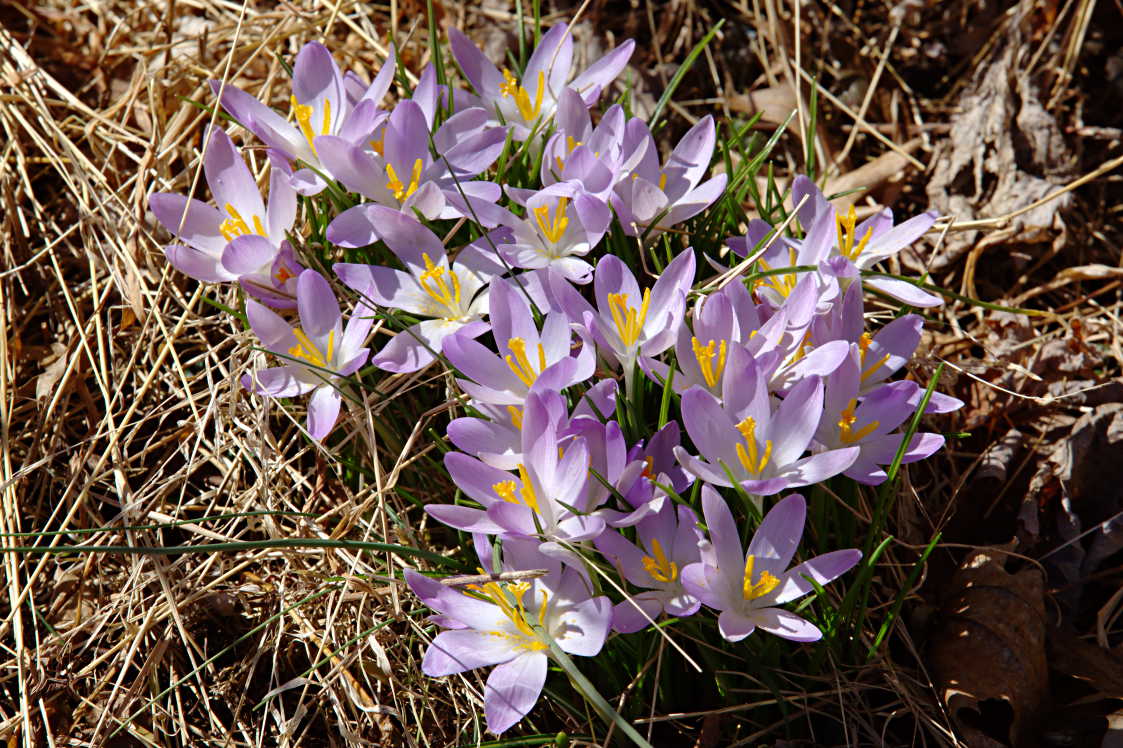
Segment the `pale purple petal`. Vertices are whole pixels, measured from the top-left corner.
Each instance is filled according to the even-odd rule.
[[[819,586],[824,586],[851,569],[862,559],[862,552],[856,549],[844,549],[823,554],[790,569],[781,579],[781,585],[766,599],[771,604],[782,604],[798,598],[811,592],[814,588],[804,577],[811,577]]]
[[[324,384],[318,387],[313,391],[308,403],[307,418],[307,428],[310,435],[317,440],[322,440],[331,430],[338,418],[341,402],[341,395],[333,386]]]
[[[731,642],[741,641],[752,633],[755,629],[757,624],[739,613],[732,610],[721,611],[718,621],[719,630],[723,638]]]
[[[511,661],[494,668],[487,680],[484,694],[485,712],[488,730],[496,734],[501,734],[518,722],[533,708],[541,693],[547,673],[547,656],[540,652],[525,652]]]
[[[520,650],[516,647],[510,641],[487,632],[470,629],[442,631],[431,642],[422,662],[422,672],[431,677],[437,677],[449,675],[508,662],[519,654]]]
[[[822,638],[822,633],[818,628],[798,615],[779,608],[766,608],[753,611],[753,619],[759,628],[786,639],[799,642],[810,642],[817,641]]]

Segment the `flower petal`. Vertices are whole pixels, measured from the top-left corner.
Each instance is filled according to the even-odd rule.
[[[495,734],[501,734],[522,719],[536,703],[541,693],[547,673],[547,656],[540,652],[526,652],[512,660],[496,667],[488,677],[484,694],[484,706],[488,729]]]

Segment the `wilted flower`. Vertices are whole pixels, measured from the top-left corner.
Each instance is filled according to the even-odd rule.
[[[721,611],[718,621],[719,631],[728,641],[740,641],[758,628],[793,641],[806,642],[819,640],[823,634],[816,626],[801,617],[778,606],[807,594],[814,589],[806,576],[822,587],[856,565],[863,555],[856,549],[837,550],[817,557],[788,569],[800,541],[806,516],[806,503],[802,496],[794,494],[777,503],[765,516],[746,550],[742,550],[739,529],[725,501],[711,488],[704,486],[702,490],[703,511],[710,538],[709,547],[704,550],[701,561],[682,570],[683,587],[708,607]]]
[[[337,420],[342,400],[335,380],[351,375],[365,364],[369,349],[362,347],[373,321],[372,312],[360,304],[343,328],[339,305],[328,282],[315,270],[304,270],[297,280],[297,304],[301,325],[293,327],[276,313],[250,299],[246,304],[246,311],[251,327],[266,349],[287,359],[285,365],[244,374],[241,381],[244,387],[258,394],[276,398],[300,395],[312,391],[307,416],[307,431],[317,441],[327,435]]]

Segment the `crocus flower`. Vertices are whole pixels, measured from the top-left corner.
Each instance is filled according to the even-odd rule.
[[[588,107],[599,97],[602,89],[617,76],[627,62],[634,47],[634,41],[628,40],[592,64],[586,71],[569,82],[574,42],[565,23],[554,26],[545,33],[528,61],[520,81],[506,67],[501,73],[464,34],[454,28],[448,30],[451,50],[457,62],[479,96],[459,92],[457,109],[479,105],[493,114],[497,123],[511,125],[513,137],[520,141],[525,141],[536,128],[540,129],[554,114],[558,100],[567,85],[578,92]]]
[[[520,219],[510,213],[506,224],[513,229],[513,241],[499,245],[499,250],[511,266],[533,270],[549,268],[570,282],[584,284],[592,280],[593,266],[581,258],[600,242],[609,227],[611,214],[606,204],[567,183],[559,183],[533,194],[526,202],[527,217]]]
[[[275,307],[295,306],[296,279],[301,270],[286,236],[296,218],[296,198],[283,169],[272,168],[268,208],[264,203],[254,178],[227,133],[216,126],[210,130],[203,166],[206,178],[218,207],[175,193],[156,193],[150,196],[150,206],[158,221],[183,243],[166,246],[165,253],[172,266],[196,280],[208,282],[238,281],[247,292]]]
[[[498,355],[472,339],[454,335],[445,338],[443,351],[452,364],[470,379],[457,379],[463,390],[478,402],[506,406],[522,406],[533,386],[558,391],[592,377],[595,364],[595,352],[592,345],[583,345],[576,356],[571,355],[572,333],[567,317],[557,312],[547,314],[540,333],[535,323],[530,306],[523,294],[506,281],[495,279],[490,286],[489,298],[491,330],[499,350]]]
[[[301,325],[293,327],[276,313],[252,300],[246,302],[246,313],[252,329],[266,349],[287,359],[285,365],[244,374],[241,381],[244,387],[258,394],[276,398],[312,393],[308,404],[307,430],[314,439],[320,440],[328,434],[338,418],[341,400],[335,381],[356,372],[367,360],[369,349],[362,347],[373,321],[372,311],[360,304],[353,313],[344,329],[338,303],[328,282],[315,270],[304,270],[297,280],[297,305]]]
[[[673,150],[664,165],[660,166],[657,149],[649,132],[645,132],[640,146],[644,153],[629,176],[624,177],[616,186],[611,202],[625,233],[631,236],[639,236],[649,232],[651,236],[698,214],[718,199],[726,186],[726,174],[719,174],[705,182],[700,182],[708,171],[716,139],[713,119],[709,114],[687,132]]]
[[[687,292],[693,279],[695,268],[693,251],[688,248],[673,259],[664,269],[652,288],[641,291],[630,269],[615,255],[605,255],[598,263],[594,277],[594,294],[598,304],[596,310],[562,278],[554,273],[549,276],[548,288],[554,307],[562,309],[575,322],[580,321],[595,339],[602,354],[611,362],[619,363],[628,376],[638,360],[646,366],[650,359],[670,347],[676,339],[683,316]]]
[[[855,446],[860,450],[857,459],[843,474],[867,485],[879,485],[887,476],[880,466],[892,463],[904,434],[892,432],[914,413],[922,394],[919,384],[911,381],[900,381],[881,385],[865,396],[861,396],[861,355],[857,344],[853,344],[851,353],[838,369],[825,379],[824,416],[815,437],[817,443],[827,449]],[[904,454],[903,463],[909,463],[928,457],[944,444],[943,436],[933,433],[919,433],[914,435]]]
[[[488,303],[487,286],[493,277],[504,271],[481,245],[487,238],[462,249],[455,262],[450,263],[440,239],[411,216],[384,206],[372,204],[365,207],[378,226],[379,236],[404,264],[407,271],[363,264],[337,263],[332,267],[343,282],[373,304],[403,310],[412,315],[429,318],[400,332],[372,358],[372,363],[385,370],[400,373],[420,370],[434,361],[444,339],[458,330],[473,338],[487,331],[488,325],[482,319]],[[334,241],[346,247],[359,247],[371,243],[370,236],[361,234],[335,237]]]
[[[544,148],[540,176],[544,187],[559,182],[567,182],[579,186],[581,190],[603,202],[607,202],[622,173],[629,173],[643,153],[642,149],[634,148],[630,151],[630,161],[625,161],[623,148],[626,119],[621,105],[614,105],[605,112],[596,126],[592,126],[588,110],[580,95],[569,87],[561,95],[556,120],[557,130],[547,141]]]
[[[424,603],[439,614],[438,621],[451,629],[440,632],[431,642],[422,661],[422,671],[433,678],[495,665],[487,679],[484,694],[484,709],[489,731],[500,735],[524,717],[536,703],[546,680],[550,639],[567,654],[592,657],[600,651],[607,636],[612,615],[612,604],[606,596],[592,597],[585,578],[575,570],[554,566],[546,576],[517,581],[493,581],[468,586],[462,592],[411,570],[404,571],[407,583]],[[526,568],[550,568],[547,560]]]
[[[647,517],[636,525],[638,545],[627,540],[617,532],[608,530],[595,540],[596,547],[630,583],[645,590],[617,604],[613,611],[613,628],[622,633],[632,633],[646,627],[663,612],[678,617],[693,615],[700,606],[699,600],[683,588],[680,574],[682,569],[700,561],[699,545],[703,538],[697,527],[697,518],[689,508],[665,502],[659,512]]]
[[[596,508],[584,505],[585,486],[589,478],[589,449],[581,436],[564,442],[550,402],[561,400],[560,393],[531,391],[523,411],[521,432],[523,462],[517,466],[518,476],[496,469],[462,453],[450,452],[445,455],[445,466],[456,485],[468,496],[482,505],[483,509],[442,504],[427,504],[426,512],[441,522],[464,531],[509,537],[537,537],[544,541],[539,547],[543,553],[578,566],[581,558],[561,544],[571,544],[593,539],[603,531],[606,522],[599,517],[580,513]]]
[[[399,103],[379,130],[380,138],[367,142],[356,142],[340,136],[321,136],[315,139],[320,157],[328,170],[348,188],[378,203],[410,213],[415,209],[428,219],[471,217],[492,228],[504,214],[497,214],[493,204],[502,196],[499,185],[473,179],[494,162],[502,150],[506,135],[506,129],[490,126],[487,112],[479,108],[465,110],[450,117],[430,136],[433,112],[414,99]],[[367,220],[372,235],[377,235],[377,224],[366,216],[366,205],[359,205],[341,213],[332,226],[349,226],[352,222]],[[427,67],[421,81],[431,81],[425,89],[434,89],[432,67]],[[430,150],[430,137],[440,156],[434,159]],[[329,228],[329,237],[340,228]]]
[[[386,113],[378,108],[393,80],[395,65],[393,48],[376,78],[356,101],[354,97],[355,80],[345,78],[326,47],[316,42],[309,42],[300,51],[293,66],[292,113],[296,121],[295,125],[250,95],[231,85],[214,80],[209,83],[217,96],[221,91],[221,106],[236,120],[268,145],[283,153],[291,160],[303,162],[307,167],[293,173],[292,185],[302,195],[315,195],[327,185],[317,171],[326,172],[317,152],[317,137],[335,134],[353,143],[366,142]]]
[[[689,565],[681,571],[683,587],[708,607],[720,611],[718,623],[720,633],[728,641],[740,641],[758,628],[793,641],[808,642],[820,639],[822,632],[807,620],[778,606],[804,596],[814,589],[806,576],[822,587],[856,565],[863,555],[856,549],[838,550],[821,555],[788,569],[800,541],[806,516],[806,502],[800,494],[794,494],[777,503],[765,516],[746,550],[742,549],[739,529],[725,501],[711,487],[702,488],[702,504],[710,541],[699,563]]]
[[[776,493],[787,488],[813,484],[844,471],[857,459],[858,447],[829,450],[806,457],[802,456],[809,447],[823,415],[823,383],[820,377],[809,377],[797,383],[775,409],[764,378],[753,359],[739,349],[735,349],[724,376],[723,403],[701,387],[690,388],[681,398],[682,422],[702,458],[692,456],[679,446],[674,452],[685,470],[713,485],[731,486],[730,476],[761,504],[759,497]]]

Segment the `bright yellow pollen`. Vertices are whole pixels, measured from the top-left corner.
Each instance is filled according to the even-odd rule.
[[[608,300],[612,317],[618,334],[624,346],[629,348],[635,345],[641,335],[648,311],[650,300],[650,289],[644,289],[641,305],[639,311],[628,305],[628,294],[617,293],[608,295]]]
[[[539,367],[537,371],[527,358],[525,341],[517,337],[509,339],[508,346],[512,353],[504,358],[512,371],[528,388],[532,386],[541,372],[546,368],[546,357],[543,345],[539,343],[537,347]]]
[[[520,634],[516,635],[497,630],[488,632],[495,636],[518,640],[519,647],[532,651],[539,651],[549,648],[541,639],[527,620],[527,614],[523,599],[530,586],[528,582],[508,582],[503,586],[496,582],[489,582],[482,585],[469,585],[468,588],[500,608],[503,613],[514,625]],[[542,589],[542,602],[539,610],[538,621],[540,627],[545,626],[545,614],[548,601],[548,592]]]
[[[744,444],[736,444],[736,450],[739,460],[744,468],[751,474],[760,475],[768,465],[773,447],[772,440],[766,440],[764,454],[760,454],[755,436],[756,422],[752,417],[747,417],[735,426],[744,439]]]
[[[743,598],[748,601],[756,599],[772,592],[780,584],[780,579],[767,571],[762,571],[757,582],[752,582],[755,562],[755,556],[750,554],[746,558],[743,581]]]
[[[328,338],[326,356],[322,354],[320,350],[300,327],[293,329],[293,333],[299,343],[288,350],[288,354],[294,358],[303,360],[318,368],[329,368],[328,363],[333,359],[334,337],[334,329],[330,332]]]
[[[725,365],[727,350],[727,342],[722,340],[716,356],[714,350],[716,341],[712,340],[705,346],[701,346],[696,337],[692,337],[692,348],[702,374],[708,386],[712,388],[719,381]]]
[[[456,319],[460,316],[461,294],[460,282],[455,272],[449,269],[434,265],[427,253],[423,253],[426,270],[419,278],[419,283],[421,287],[437,305],[443,308],[447,315],[445,319]],[[446,273],[449,277],[450,281],[445,278]]]
[[[320,132],[315,132],[311,122],[313,111],[313,106],[300,104],[294,94],[290,99],[292,110],[301,131],[313,152],[316,153],[314,138],[318,135],[326,135],[330,133],[331,119],[331,104],[330,99],[324,98],[323,103],[323,118]]]
[[[772,288],[782,297],[787,298],[797,285],[799,276],[795,272],[771,275],[755,280],[754,288],[766,285]],[[789,248],[790,265],[794,267],[797,262],[797,254],[795,248]],[[757,261],[762,270],[769,271],[773,269],[762,257]]]
[[[886,353],[871,365],[866,366],[866,357],[870,346],[872,342],[872,338],[869,333],[862,333],[858,343],[860,351],[860,366],[862,370],[860,377],[860,382],[864,382],[869,378],[889,360],[891,353]]]
[[[855,262],[859,256],[868,244],[872,235],[872,227],[868,228],[859,242],[855,246],[857,218],[855,208],[851,205],[845,218],[840,214],[836,214],[836,226],[839,249],[842,255]]]
[[[492,487],[498,497],[506,502],[516,504],[523,504],[531,509],[536,513],[539,513],[538,501],[528,474],[524,465],[519,463],[518,467],[520,480],[523,488],[516,494],[517,487],[515,481],[511,480],[495,483]]]
[[[420,177],[423,165],[423,160],[419,158],[415,160],[412,168],[411,179],[408,187],[403,184],[397,175],[395,170],[391,164],[386,163],[386,172],[388,179],[386,186],[394,195],[395,199],[402,201],[406,199],[418,190]]]
[[[562,238],[568,225],[567,210],[568,197],[559,197],[552,221],[549,216],[549,205],[543,205],[533,209],[536,222],[541,232],[546,239],[555,244]]]
[[[645,569],[655,581],[666,583],[672,582],[677,579],[679,570],[677,564],[668,560],[658,539],[653,538],[651,542],[651,549],[654,556],[643,556],[642,563]]]
[[[840,414],[840,419],[837,423],[839,430],[840,440],[845,444],[849,445],[860,441],[875,431],[880,425],[879,421],[873,421],[855,432],[851,430],[857,419],[855,412],[857,404],[857,399],[851,399],[846,407]]]
[[[231,241],[235,238],[253,233],[263,236],[267,235],[266,231],[261,218],[255,214],[251,217],[253,224],[253,229],[250,228],[246,221],[231,203],[226,203],[224,207],[229,217],[220,224],[219,231],[227,241]]]

